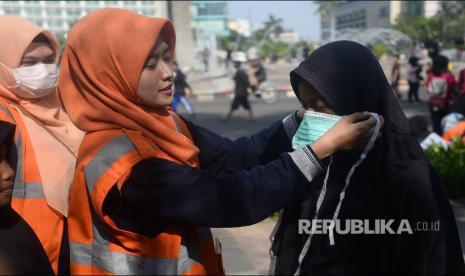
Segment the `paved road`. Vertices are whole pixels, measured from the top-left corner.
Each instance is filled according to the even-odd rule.
[[[257,119],[254,123],[248,122],[248,113],[242,109],[236,112],[230,122],[224,124],[220,119],[228,110],[230,103],[230,98],[225,97],[209,98],[199,98],[199,100],[193,100],[193,105],[197,112],[196,118],[191,119],[196,123],[227,137],[234,138],[252,134],[272,123],[283,118],[288,114],[296,110],[300,105],[296,97],[288,97],[284,92],[277,103],[269,105],[252,98],[251,103]],[[224,263],[227,274],[246,275],[263,275],[268,273],[269,259],[268,251],[270,245],[268,238],[276,221],[268,219],[255,225],[247,227],[223,229],[214,229],[214,234],[222,241]],[[418,115],[429,116],[425,103],[407,103],[404,91],[404,96],[400,103],[407,117]],[[465,237],[465,204],[454,203],[458,225],[461,237]],[[287,84],[289,68],[277,68],[270,74],[271,80],[281,85]],[[214,81],[204,81],[196,86],[210,87]],[[221,84],[222,80],[217,78],[216,85],[225,87],[232,84],[227,82]],[[424,101],[426,97],[424,91],[420,91],[420,98]],[[465,248],[465,239],[462,239],[462,248]],[[179,114],[183,114],[182,108]]]

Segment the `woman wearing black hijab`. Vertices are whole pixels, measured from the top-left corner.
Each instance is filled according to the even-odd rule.
[[[340,195],[346,185],[346,179],[351,169],[360,157],[360,152],[347,151],[334,154],[324,174],[314,180],[314,185],[310,185],[299,201],[284,209],[276,229],[271,250],[272,256],[271,274],[423,274],[461,274],[465,272],[461,248],[454,216],[444,187],[436,173],[429,164],[396,99],[380,65],[368,49],[358,43],[347,41],[338,41],[323,46],[316,50],[290,74],[293,89],[305,108],[321,112],[343,115],[364,110],[382,115],[385,122],[382,137],[378,139],[362,163],[355,170],[345,192],[345,198],[341,200]],[[314,234],[309,241],[309,234],[298,234],[299,219],[312,219],[316,217],[317,201],[320,196],[322,200],[317,215],[319,219],[339,219],[344,230],[345,219],[368,219],[372,225],[375,219],[395,220],[391,227],[396,231],[402,219],[407,219],[413,230],[412,235],[404,231],[400,234],[338,234],[337,230],[332,238],[327,234]],[[438,231],[415,231],[418,222],[438,222],[440,226]]]
[[[6,122],[0,121],[0,275],[53,275],[53,271],[43,248],[39,240],[31,228],[11,207],[11,200],[13,189],[13,181],[15,172],[12,166],[17,161],[9,161],[16,158],[8,153],[16,152],[16,148],[12,151],[15,126]]]

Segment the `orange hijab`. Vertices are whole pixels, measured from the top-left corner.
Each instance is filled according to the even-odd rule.
[[[59,78],[58,90],[64,105],[71,119],[79,128],[89,132],[114,129],[124,129],[138,131],[144,136],[152,141],[171,159],[187,164],[197,156],[198,149],[189,138],[177,132],[173,116],[177,116],[168,107],[155,110],[150,110],[140,105],[136,92],[145,61],[160,35],[165,39],[172,53],[174,53],[175,41],[175,33],[172,23],[166,19],[146,17],[126,10],[111,8],[105,8],[89,14],[76,23],[68,34],[68,41],[62,59]]]
[[[21,116],[25,124],[34,152],[41,178],[45,196],[49,205],[64,215],[67,216],[69,187],[73,177],[77,152],[83,137],[84,133],[73,124],[62,107],[56,92],[42,98],[33,100],[20,98],[7,88],[7,83],[15,83],[14,77],[7,68],[0,66],[0,97],[7,99],[11,106],[15,108]],[[46,35],[55,54],[55,63],[59,58],[59,43],[53,34],[29,21],[18,16],[0,16],[0,36],[3,40],[0,44],[0,62],[10,68],[17,68],[20,64],[24,52],[38,34]]]

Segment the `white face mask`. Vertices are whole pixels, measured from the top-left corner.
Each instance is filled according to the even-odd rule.
[[[20,67],[13,69],[11,69],[2,64],[2,65],[10,70],[16,81],[16,85],[11,85],[7,87],[20,98],[29,99],[35,99],[44,97],[55,91],[57,83],[58,68],[57,64],[49,64],[39,63],[35,65],[26,67]]]

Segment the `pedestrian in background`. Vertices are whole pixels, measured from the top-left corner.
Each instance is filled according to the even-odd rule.
[[[235,84],[234,93],[234,98],[231,104],[230,110],[227,114],[223,119],[223,121],[228,121],[231,117],[234,111],[235,111],[241,106],[248,111],[249,115],[249,121],[253,122],[254,118],[252,108],[248,99],[249,93],[249,89],[251,86],[248,74],[242,67],[243,63],[247,62],[247,57],[241,53],[237,53],[237,54],[234,58],[234,65],[236,72],[233,78]]]
[[[426,89],[428,96],[428,104],[431,116],[433,129],[438,135],[442,135],[441,121],[444,116],[448,114],[450,105],[452,101],[452,97],[456,84],[455,77],[448,69],[449,60],[446,56],[438,55],[433,60],[433,64],[431,72],[427,77],[426,82]]]
[[[206,74],[209,70],[209,67],[210,51],[207,47],[203,47],[205,48],[200,52],[201,56],[202,62],[204,66],[204,71]]]
[[[399,54],[395,54],[394,56],[393,65],[391,71],[391,87],[397,98],[400,99],[401,97],[401,95],[398,89],[400,78],[400,65]]]
[[[191,87],[188,83],[185,74],[181,70],[177,62],[173,62],[174,76],[173,80],[174,86],[174,90],[172,107],[175,112],[177,112],[177,106],[181,103],[187,113],[195,118],[195,112],[191,104],[186,96],[186,90],[190,91],[187,95],[188,96],[194,95]]]
[[[408,101],[411,102],[414,100],[418,102],[420,102],[418,94],[419,87],[421,79],[421,78],[420,74],[422,69],[420,65],[418,63],[418,58],[415,56],[411,56],[409,59],[409,63],[407,69],[409,89],[408,94]]]

